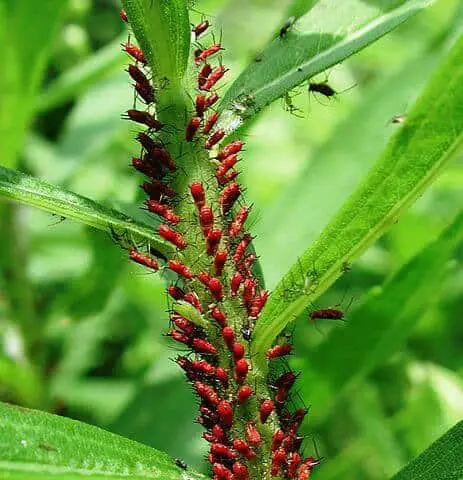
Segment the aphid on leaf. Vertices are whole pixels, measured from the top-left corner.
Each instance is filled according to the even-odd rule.
[[[137,263],[147,267],[155,271],[159,270],[159,265],[157,261],[148,256],[143,254],[132,248],[129,253],[131,260],[132,260]]]
[[[281,28],[279,33],[279,37],[282,39],[286,37],[287,34],[297,20],[297,17],[293,16],[292,16],[288,18]]]
[[[193,27],[192,31],[194,34],[196,39],[209,28],[209,23],[206,19],[205,21],[203,21]]]
[[[392,117],[391,122],[391,123],[396,124],[404,124],[406,120],[406,114],[399,114]]]
[[[212,149],[212,148],[224,138],[225,134],[226,134],[224,130],[219,129],[214,132],[207,140],[205,144],[205,148],[208,150]]]
[[[121,9],[119,14],[122,21],[126,23],[128,22],[128,19],[126,11],[123,9]]]
[[[198,65],[203,61],[204,61],[209,57],[215,54],[221,50],[223,50],[223,49],[220,44],[214,44],[209,47],[203,50],[198,51],[200,52],[195,52],[195,61],[196,65]]]
[[[178,458],[176,458],[175,461],[176,465],[180,468],[181,468],[185,470],[189,467],[188,466],[185,461],[182,460]]]
[[[193,117],[189,122],[187,125],[186,130],[186,141],[191,142],[196,134],[200,126],[202,120],[200,116],[196,117]]]
[[[147,61],[142,51],[139,47],[135,45],[130,43],[130,39],[128,42],[122,45],[124,50],[133,58],[137,61],[145,65],[147,64]]]

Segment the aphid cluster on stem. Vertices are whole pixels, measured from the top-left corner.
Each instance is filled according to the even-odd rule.
[[[197,92],[180,140],[197,152],[203,149],[203,158],[209,157],[208,169],[214,168],[213,186],[197,178],[190,178],[188,195],[178,195],[172,181],[178,173],[177,164],[157,133],[167,128],[157,117],[154,104],[158,94],[150,79],[150,72],[144,53],[129,40],[123,47],[134,61],[127,69],[135,90],[135,105],[123,115],[141,128],[136,138],[140,145],[140,155],[132,159],[132,166],[147,178],[141,186],[148,197],[145,203],[146,209],[160,219],[157,231],[160,237],[176,247],[176,255],[165,260],[165,268],[176,274],[177,282],[168,286],[167,292],[172,301],[186,301],[201,321],[172,310],[170,314],[170,328],[166,335],[174,341],[182,351],[175,360],[186,376],[199,400],[198,423],[204,428],[203,437],[209,444],[208,458],[214,480],[250,480],[272,476],[300,480],[307,480],[318,461],[310,457],[304,460],[300,451],[303,438],[297,432],[308,410],[293,407],[292,388],[298,376],[286,367],[285,357],[292,353],[292,345],[288,342],[273,346],[267,353],[270,371],[274,372],[274,366],[284,363],[285,371],[277,375],[271,374],[266,385],[256,377],[250,344],[254,330],[269,295],[253,271],[257,256],[251,249],[252,237],[245,226],[251,211],[242,201],[242,189],[237,181],[239,158],[245,144],[239,139],[220,146],[227,133],[219,126],[220,116],[212,108],[219,98],[216,87],[228,71],[223,65],[213,65],[212,60],[222,48],[219,42],[195,51],[194,60],[197,75],[194,86]],[[129,255],[132,260],[152,270],[159,270],[158,261],[132,248]],[[195,40],[207,31],[210,23],[203,21],[192,28]],[[180,209],[175,202],[183,202],[189,207]],[[188,220],[178,212],[190,211]],[[127,15],[121,12],[121,18],[127,22]]]

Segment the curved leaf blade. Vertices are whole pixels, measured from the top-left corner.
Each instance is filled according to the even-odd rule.
[[[0,404],[0,478],[57,478],[65,480],[71,480],[83,477],[103,479],[125,478],[137,480],[141,479],[192,480],[206,478],[203,476],[180,468],[165,454],[146,446],[95,427],[65,418],[34,410],[30,410],[6,404]]]
[[[98,229],[113,233],[130,235],[132,242],[143,241],[148,241],[153,250],[156,250],[166,257],[172,255],[174,251],[173,247],[159,238],[153,229],[146,225],[137,222],[130,217],[115,210],[103,206],[83,196],[61,189],[46,182],[11,169],[0,167],[0,195],[28,204],[57,215],[75,220]]]
[[[427,449],[418,457],[392,478],[392,480],[455,480],[463,478],[463,421],[457,424]]]
[[[305,15],[300,18],[284,38],[275,38],[261,53],[257,61],[248,66],[229,89],[219,107],[226,115],[226,122],[234,129],[246,119],[254,115],[264,107],[313,76],[337,64],[375,41],[432,3],[433,0],[409,0],[386,13],[378,6],[369,5],[361,0],[348,0],[341,2],[330,0],[321,0]]]
[[[397,220],[399,215],[412,204],[463,148],[463,49],[463,36],[454,46],[446,59],[431,80],[410,114],[403,128],[393,137],[365,180],[351,196],[311,248],[307,250],[276,287],[256,327],[253,351],[263,355],[283,328],[304,310],[306,306],[330,286],[342,273],[344,263],[353,260],[377,239]],[[293,286],[290,293],[287,289],[287,284]]]

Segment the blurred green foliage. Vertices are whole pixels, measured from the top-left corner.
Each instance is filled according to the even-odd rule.
[[[463,417],[463,323],[462,247],[457,242],[445,247],[435,243],[463,206],[463,161],[453,163],[419,201],[316,303],[323,305],[347,304],[354,299],[345,325],[320,325],[318,330],[301,315],[295,326],[296,353],[290,362],[303,372],[298,386],[313,415],[305,426],[307,452],[313,451],[313,442],[326,460],[314,479],[376,480],[392,475]],[[0,338],[0,399],[67,415],[141,441],[201,468],[204,448],[194,417],[195,400],[173,362],[174,348],[161,336],[168,325],[162,279],[130,263],[108,234],[28,208],[3,202],[0,206]],[[301,118],[291,115],[278,100],[249,129],[242,178],[254,210],[256,245],[268,285],[271,289],[308,243],[312,242],[368,171],[397,127],[390,118],[405,114],[446,52],[448,44],[462,30],[463,10],[458,0],[439,0],[436,4],[357,55],[328,72],[330,83],[337,91],[350,89],[330,102],[308,94],[305,87],[294,89],[292,101],[302,112]],[[133,129],[119,116],[131,103],[132,94],[123,66],[126,59],[117,51],[125,30],[118,17],[118,3],[110,0],[72,0],[59,2],[63,11],[42,12],[48,19],[14,38],[1,23],[2,42],[20,51],[19,42],[37,47],[37,52],[25,52],[37,60],[28,65],[35,78],[0,92],[0,114],[9,111],[11,122],[0,138],[1,163],[16,165],[21,170],[127,212],[141,199],[136,177],[127,165],[135,146]],[[234,78],[277,31],[286,17],[313,2],[264,0],[197,0],[194,11],[208,13],[222,30],[226,50],[222,54]],[[363,369],[358,366],[367,333],[379,322],[389,323],[394,346]],[[310,191],[309,204],[294,202],[288,186],[303,175],[314,180],[299,187]],[[338,365],[344,389],[335,395],[319,372]],[[338,359],[338,345],[348,341],[353,356]],[[349,330],[349,318],[360,318],[361,329]],[[414,261],[422,273],[407,274]],[[18,26],[26,13],[17,8]],[[45,70],[46,53],[40,46],[52,53]],[[305,226],[294,236],[294,223]]]

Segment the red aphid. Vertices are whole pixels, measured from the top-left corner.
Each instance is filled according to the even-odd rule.
[[[233,347],[235,340],[234,332],[232,327],[227,326],[223,328],[221,333],[225,343],[230,351],[233,351]]]
[[[218,94],[214,93],[212,93],[206,100],[206,108],[210,108],[212,106],[217,102],[219,98]]]
[[[216,170],[215,176],[219,179],[219,178],[223,177],[228,173],[230,169],[234,167],[238,161],[238,157],[237,154],[233,154],[224,159],[221,163]]]
[[[210,281],[209,282],[208,287],[213,297],[218,301],[222,301],[223,297],[223,290],[222,285],[219,279],[212,277]]]
[[[144,132],[139,132],[136,138],[145,149],[147,151],[149,151],[158,148],[156,149],[161,149],[163,148],[163,144],[161,142],[153,140],[149,135]]]
[[[204,61],[209,57],[220,51],[222,49],[220,44],[214,44],[209,47],[201,51],[196,55],[195,56],[195,62],[198,66],[202,61]]]
[[[174,190],[165,183],[159,180],[153,180],[150,182],[144,182],[142,185],[143,190],[153,199],[159,200],[164,196],[171,198],[173,198],[176,194],[175,190]]]
[[[197,116],[191,119],[188,124],[186,128],[186,135],[185,137],[187,142],[191,142],[196,134],[200,126],[202,120],[201,117]]]
[[[130,258],[135,262],[142,265],[147,267],[155,271],[159,270],[159,265],[157,261],[149,256],[143,254],[132,248],[131,247],[129,254]]]
[[[233,255],[233,260],[235,263],[235,265],[238,265],[243,257],[250,243],[251,243],[252,237],[251,237],[248,232],[240,241],[236,247],[235,252]]]
[[[213,112],[209,117],[206,122],[203,128],[203,134],[208,135],[216,123],[219,117],[219,114],[215,112]]]
[[[128,22],[128,19],[126,11],[123,9],[121,9],[119,13],[121,20],[126,23]]]
[[[251,318],[256,319],[257,319],[266,303],[266,302],[268,298],[268,294],[267,290],[261,290],[256,298],[254,299],[250,308],[249,314]]]
[[[269,349],[266,356],[269,360],[289,355],[292,351],[292,347],[293,348],[291,344],[280,344],[282,345],[277,345]]]
[[[195,35],[195,39],[196,39],[209,28],[209,22],[206,20],[198,24],[193,27],[192,31]]]
[[[132,79],[137,83],[138,83],[151,86],[151,85],[148,79],[142,70],[136,65],[130,64],[128,67],[127,71]]]
[[[217,367],[215,376],[216,378],[222,386],[223,388],[227,389],[229,384],[229,379],[228,372],[222,367]]]
[[[205,95],[199,93],[196,97],[195,104],[196,113],[197,117],[203,117],[206,107],[205,103],[206,99]]]
[[[210,408],[205,405],[201,405],[199,410],[201,414],[202,417],[213,423],[217,423],[219,418],[216,412],[214,411]]]
[[[239,462],[235,462],[232,467],[233,473],[235,477],[236,480],[249,480],[249,475],[248,468],[243,463]]]
[[[234,449],[248,460],[253,460],[256,456],[255,452],[252,449],[244,440],[239,439],[235,439],[234,441],[233,439],[233,445]]]
[[[321,461],[309,456],[308,458],[304,460],[302,464],[300,466],[297,472],[297,480],[308,480],[311,473],[314,467],[318,465]]]
[[[271,472],[272,476],[278,476],[281,469],[286,459],[286,452],[284,449],[280,448],[279,449],[272,453],[272,457]]]
[[[196,275],[196,276],[204,286],[208,287],[209,282],[211,278],[211,275],[206,272],[201,272]]]
[[[260,432],[259,432],[254,423],[248,423],[246,426],[246,437],[250,445],[257,446],[261,444],[262,440]]]
[[[279,449],[286,435],[283,430],[279,429],[273,434],[272,438],[271,451],[274,452],[278,449]]]
[[[247,309],[248,308],[249,308],[253,301],[256,293],[256,280],[251,278],[246,278],[243,283],[243,289],[242,296],[243,302]]]
[[[174,313],[171,317],[172,322],[178,329],[183,331],[186,335],[193,336],[196,332],[197,330],[194,324],[182,316],[176,313]]]
[[[287,390],[291,389],[294,384],[296,380],[298,375],[291,371],[288,371],[279,376],[273,383],[274,386],[278,388],[283,388]]]
[[[212,208],[209,207],[205,205],[200,209],[199,214],[199,219],[200,223],[203,233],[206,237],[212,229],[214,220],[214,216]]]
[[[234,477],[231,471],[226,467],[223,464],[216,462],[213,463],[213,468],[214,480],[234,480]]]
[[[245,350],[243,345],[241,343],[235,342],[233,345],[233,349],[232,351],[235,362],[243,358],[245,354]]]
[[[161,224],[158,228],[159,235],[164,239],[174,244],[177,248],[182,249],[186,248],[187,244],[183,237],[180,233],[173,230],[167,225]],[[180,274],[186,278],[188,277],[182,274]],[[189,270],[185,270],[186,273]],[[170,266],[168,267],[173,269]],[[187,275],[190,275],[191,271],[190,273]]]
[[[239,404],[243,404],[250,398],[253,393],[252,389],[249,385],[245,384],[247,385],[242,385],[238,390],[236,399]]]
[[[334,308],[324,308],[326,309],[321,309],[310,312],[309,317],[312,321],[320,319],[321,320],[344,320],[344,312],[338,309]]]
[[[175,260],[169,260],[168,264],[168,268],[175,272],[176,273],[186,279],[189,280],[193,279],[194,276],[190,269],[185,265],[179,261]]]
[[[240,286],[243,281],[243,275],[239,272],[235,272],[233,276],[231,277],[230,282],[230,287],[231,295],[232,297],[237,295]]]
[[[177,341],[186,345],[190,345],[191,341],[190,337],[182,333],[175,330],[171,330],[166,334],[171,337],[176,341]]]
[[[244,142],[238,140],[230,143],[223,147],[218,153],[216,158],[221,161],[225,159],[227,157],[233,154],[239,153],[242,149],[244,145]]]
[[[259,409],[260,419],[261,423],[265,424],[267,420],[270,415],[274,410],[274,405],[272,400],[268,399],[261,401],[261,403]]]
[[[290,432],[295,433],[297,432],[304,419],[308,412],[309,411],[305,408],[298,408],[291,416],[289,423],[290,425]]]
[[[221,230],[212,230],[208,233],[206,241],[206,250],[208,255],[214,255],[217,250],[219,244],[222,236],[222,234]]]
[[[198,209],[199,210],[205,203],[205,192],[202,183],[195,181],[190,186],[190,191],[194,201]]]
[[[226,318],[225,314],[216,306],[214,305],[211,309],[210,314],[213,319],[216,320],[219,325],[223,328],[227,326]]]
[[[159,202],[155,200],[148,200],[146,203],[149,211],[158,215],[162,217],[171,224],[176,225],[180,222],[180,218],[166,205]]]
[[[187,302],[194,306],[198,311],[202,313],[203,312],[203,308],[201,303],[198,297],[195,293],[191,292],[185,294],[184,299]]]
[[[148,83],[141,83],[137,82],[135,85],[135,89],[137,93],[146,104],[149,105],[155,102],[155,96],[153,87]],[[138,122],[141,123],[145,123],[143,122]]]
[[[200,381],[195,381],[194,386],[195,390],[199,397],[201,397],[208,405],[215,406],[219,405],[220,399],[216,391],[211,387]]]
[[[234,204],[239,197],[241,193],[240,186],[236,183],[232,183],[224,188],[219,198],[222,214],[226,214],[232,209]]]
[[[136,170],[145,175],[154,179],[160,177],[160,171],[155,167],[145,161],[141,158],[137,157],[133,157],[132,160],[132,165]]]
[[[253,264],[254,264],[257,259],[257,257],[255,253],[249,253],[244,259],[240,265],[240,269],[246,273],[248,275],[252,274],[251,273]]]
[[[226,400],[221,400],[218,405],[217,408],[217,413],[221,422],[224,427],[229,428],[230,428],[233,422],[233,408],[231,403]]]
[[[226,133],[224,130],[220,129],[214,132],[207,140],[205,144],[205,148],[209,150],[211,149],[218,143],[223,139]]]
[[[238,171],[233,171],[228,174],[224,176],[220,177],[216,177],[219,185],[222,187],[230,183],[235,181],[238,176],[240,172]]]
[[[205,360],[193,360],[191,363],[191,369],[198,373],[209,376],[214,376],[216,372],[216,368]]]
[[[229,236],[233,238],[238,236],[240,234],[249,214],[249,207],[243,206],[237,213],[234,219],[229,227]],[[227,161],[225,159],[224,163]],[[229,158],[231,157],[227,157],[227,159]]]
[[[208,77],[207,80],[203,86],[202,89],[208,91],[215,86],[216,83],[224,76],[227,71],[227,69],[223,66],[217,66],[211,73]]]
[[[236,454],[232,449],[225,445],[220,443],[213,443],[210,450],[213,455],[220,457],[227,458],[232,460],[236,458]]]
[[[145,65],[147,64],[147,61],[141,49],[137,46],[128,42],[122,45],[124,50],[133,58],[137,61]]]
[[[247,375],[249,370],[249,365],[248,361],[244,358],[242,358],[235,362],[235,375],[237,382],[241,384],[243,382]]]
[[[163,124],[152,116],[149,112],[142,111],[134,109],[129,109],[126,113],[127,118],[131,120],[144,125],[156,131],[160,131],[163,126]]]
[[[185,294],[185,293],[180,287],[172,285],[170,285],[167,290],[168,294],[175,300],[180,300],[184,298]]]
[[[214,259],[214,264],[215,272],[216,276],[221,276],[228,256],[228,253],[223,250],[221,251],[216,252]]]
[[[163,148],[156,147],[149,150],[146,157],[150,159],[156,163],[160,163],[167,167],[173,173],[176,169],[176,165],[168,151]]]
[[[211,343],[206,340],[198,338],[194,338],[191,343],[191,345],[193,349],[196,353],[203,354],[217,355],[217,350]]]
[[[221,443],[225,436],[224,430],[223,429],[220,425],[217,424],[212,427],[212,433],[215,439],[215,442],[213,443]]]
[[[198,76],[198,87],[200,90],[207,80],[208,77],[212,71],[212,68],[210,64],[206,63],[202,68]],[[207,105],[206,108],[207,108],[211,105]]]

